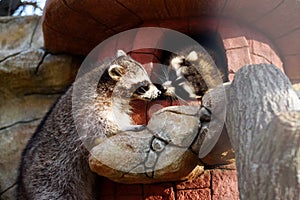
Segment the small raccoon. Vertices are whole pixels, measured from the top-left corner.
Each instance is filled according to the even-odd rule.
[[[205,50],[197,46],[192,46],[182,49],[179,54],[171,56],[168,66],[168,73],[170,74],[162,84],[163,92],[166,96],[174,95],[177,97],[187,99],[201,99],[204,94],[211,88],[215,87],[220,84],[228,81],[227,65],[224,70],[224,66],[215,66],[214,61],[210,56]]]
[[[179,84],[183,82],[183,79],[179,79],[177,75],[175,70],[169,67],[165,66],[160,66],[159,69],[156,69],[155,75],[158,79],[156,83],[154,83],[157,88],[161,91],[161,95],[159,97],[160,100],[168,99],[175,100],[182,100],[184,101],[190,99],[190,94]]]
[[[143,129],[144,125],[134,125],[130,117],[130,110],[129,101],[135,98],[146,100],[155,98],[161,93],[152,83],[142,65],[137,62],[123,52],[119,50],[116,58],[103,64],[79,78],[56,103],[43,120],[32,137],[29,141],[23,153],[20,166],[18,180],[17,196],[19,200],[40,200],[59,199],[63,200],[70,199],[84,199],[88,200],[96,198],[96,193],[94,188],[97,177],[90,169],[88,162],[89,153],[88,149],[92,147],[97,138],[113,135],[125,130],[139,130]],[[105,66],[105,71],[99,81],[99,73]],[[91,80],[98,80],[95,85],[97,87],[92,87]],[[120,118],[122,125],[118,124],[115,119]],[[79,97],[73,99],[74,95]],[[119,95],[114,95],[115,91]],[[84,132],[79,134],[80,131]]]

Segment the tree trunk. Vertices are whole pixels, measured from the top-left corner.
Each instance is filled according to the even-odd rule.
[[[227,117],[226,115],[228,134],[235,150],[236,162],[238,173],[238,181],[240,196],[241,200],[257,199],[261,200],[288,199],[300,200],[300,100],[293,89],[289,80],[278,68],[272,65],[262,64],[258,65],[249,65],[244,67],[237,72],[234,80],[229,88]]]

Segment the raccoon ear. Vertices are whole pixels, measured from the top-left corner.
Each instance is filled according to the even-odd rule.
[[[114,64],[110,66],[108,70],[109,75],[113,80],[117,81],[121,80],[120,79],[126,72],[125,68],[123,66],[115,64]]]
[[[198,55],[197,55],[196,51],[191,51],[186,58],[186,60],[191,61],[196,61],[198,59]]]
[[[182,66],[183,60],[184,58],[180,56],[176,56],[178,57],[173,58],[170,63],[173,68],[177,70]]]
[[[126,56],[127,54],[122,50],[117,50],[117,54],[116,55],[117,57]]]

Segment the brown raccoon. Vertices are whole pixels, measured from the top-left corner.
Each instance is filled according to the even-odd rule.
[[[169,60],[168,64],[168,68],[161,70],[166,78],[161,83],[160,82],[163,94],[161,95],[176,97],[182,99],[201,99],[204,94],[211,88],[215,87],[220,84],[228,81],[228,71],[227,66],[217,66],[214,61],[219,59],[215,57],[212,58],[208,52],[202,48],[198,46],[191,46],[181,49],[178,54],[173,54]]]
[[[152,83],[142,65],[132,59],[122,51],[118,51],[117,57],[112,60],[105,63],[79,78],[57,102],[41,123],[32,137],[29,141],[23,153],[19,172],[17,194],[18,199],[42,200],[59,199],[63,200],[70,199],[83,199],[88,200],[96,198],[94,187],[97,176],[91,172],[88,163],[89,149],[93,146],[95,138],[110,136],[124,130],[140,130],[144,127],[141,125],[134,125],[130,117],[130,109],[129,102],[134,98],[139,98],[145,100],[156,98],[160,92]],[[97,80],[98,77],[98,81],[95,88],[90,86],[90,80]],[[117,115],[121,120],[121,125],[116,122],[112,115]],[[99,79],[99,73],[105,67],[104,75]],[[76,100],[72,99],[72,95],[80,95]],[[82,134],[77,132],[82,130]],[[115,110],[111,107],[115,106]]]

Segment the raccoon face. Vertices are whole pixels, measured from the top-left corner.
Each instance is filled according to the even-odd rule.
[[[195,62],[198,60],[198,56],[196,52],[195,51],[191,51],[187,56],[177,56],[172,59],[171,60],[170,64],[171,68],[175,70],[176,72],[177,77],[179,78],[183,77],[189,73],[190,73],[191,69],[189,68],[192,68],[193,62]],[[193,69],[196,70],[198,69]],[[194,73],[196,73],[195,71]]]
[[[201,98],[201,96],[199,96],[200,81],[204,81],[198,76],[201,76],[196,67],[194,66],[197,64],[198,58],[199,60],[198,55],[196,51],[192,51],[186,56],[182,56],[182,55],[172,58],[170,62],[170,68],[175,71],[177,78],[172,83],[173,87],[175,85],[177,89],[177,93],[181,93],[176,95],[178,96],[182,96],[186,98]]]
[[[119,91],[124,97],[128,97],[136,99],[145,100],[149,100],[157,98],[161,93],[151,81],[145,69],[141,64],[134,60],[123,51],[119,50],[117,54],[117,58],[115,62],[109,67],[108,72],[109,76],[117,82],[118,87],[120,87]]]

